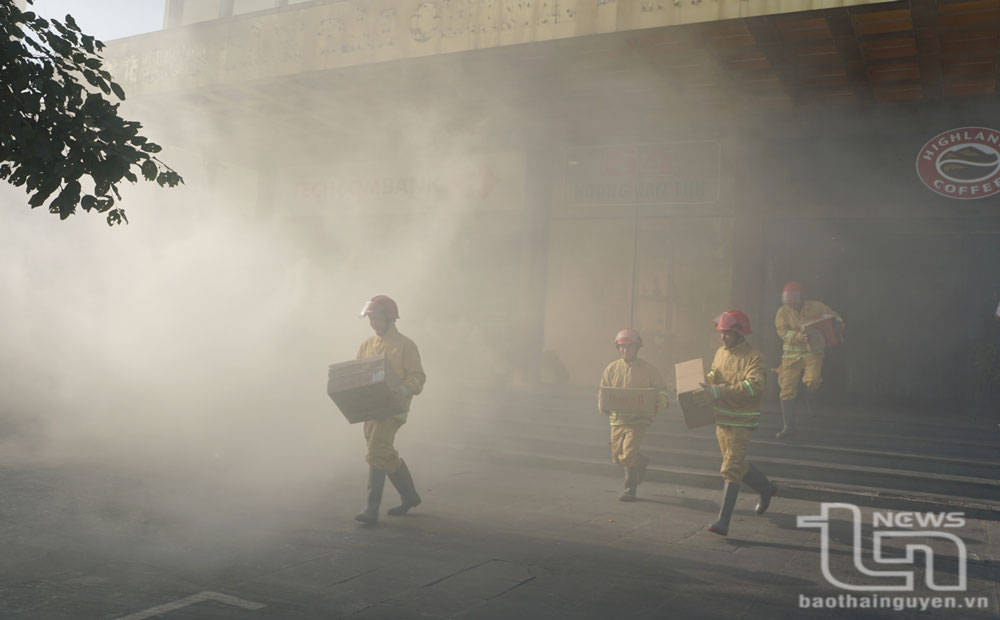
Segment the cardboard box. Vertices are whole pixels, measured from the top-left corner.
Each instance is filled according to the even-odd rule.
[[[815,353],[822,353],[826,347],[834,346],[841,342],[834,315],[830,314],[824,314],[819,317],[803,322],[802,326],[807,336],[807,346],[809,351]]]
[[[349,361],[331,365],[329,369],[328,382],[328,394],[350,423],[380,419],[407,411],[402,397],[396,390],[402,382],[384,356]]]
[[[657,395],[659,391],[657,388],[621,388],[601,387],[599,391],[599,408],[603,411],[611,411],[619,413],[632,413],[655,414],[657,410]]]
[[[700,428],[714,423],[715,417],[714,408],[710,405],[700,405],[694,402],[692,393],[703,388],[699,385],[705,381],[704,363],[701,357],[681,363],[675,364],[675,377],[678,394],[678,400],[684,416],[686,425],[689,429]]]

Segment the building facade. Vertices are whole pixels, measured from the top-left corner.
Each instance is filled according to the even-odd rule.
[[[933,137],[968,128],[998,128],[996,80],[1000,50],[1000,2],[920,0],[885,2],[646,0],[458,0],[420,1],[167,0],[164,31],[112,42],[106,58],[143,118],[198,117],[161,141],[195,147],[208,161],[225,160],[246,170],[255,184],[253,212],[295,238],[311,261],[334,274],[377,229],[378,243],[408,251],[403,270],[427,292],[415,305],[441,322],[422,326],[430,336],[457,322],[472,322],[464,334],[489,354],[479,371],[499,384],[563,383],[592,386],[615,353],[610,338],[629,324],[643,333],[646,356],[663,369],[715,349],[711,319],[727,308],[745,308],[754,324],[754,341],[777,367],[780,347],[772,326],[782,284],[793,279],[847,318],[849,341],[828,360],[828,398],[848,406],[891,406],[937,415],[996,416],[1000,378],[1000,335],[992,318],[1000,293],[1000,205],[996,196],[966,197],[937,192],[920,176],[920,157]],[[969,173],[989,180],[991,159]],[[987,136],[979,153],[988,160],[992,153]],[[974,144],[974,133],[954,143]]]

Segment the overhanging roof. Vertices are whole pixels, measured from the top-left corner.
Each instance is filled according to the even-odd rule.
[[[189,111],[214,115],[219,129],[254,127],[260,141],[327,139],[346,126],[364,125],[370,118],[392,113],[402,100],[416,107],[432,106],[459,117],[487,106],[536,114],[584,119],[600,108],[701,109],[715,104],[775,107],[832,103],[924,102],[996,94],[1000,44],[1000,0],[907,0],[671,26],[629,29],[621,32],[552,38],[544,41],[327,68],[299,62],[295,71],[277,72],[265,62],[256,76],[232,71],[216,81],[208,79],[230,61],[207,59],[208,41],[220,36],[238,37],[238,21],[260,25],[277,16],[223,20],[228,24],[196,26],[118,41],[109,54],[116,76],[122,66],[132,66],[122,83],[142,103],[174,116]],[[186,54],[202,61],[202,70],[169,60]],[[268,50],[280,57],[281,49],[260,39],[257,60]],[[153,75],[146,62],[163,69],[143,85],[142,76]],[[239,43],[222,39],[215,44],[224,51]]]

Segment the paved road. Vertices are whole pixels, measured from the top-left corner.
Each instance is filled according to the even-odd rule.
[[[404,438],[401,442],[425,502],[411,515],[364,527],[351,519],[362,502],[365,471],[353,455],[337,466],[337,472],[304,480],[228,476],[194,464],[185,474],[167,469],[140,470],[93,462],[7,459],[0,477],[0,523],[5,550],[0,559],[0,618],[61,620],[86,618],[311,619],[330,618],[385,619],[682,618],[997,618],[1000,529],[996,520],[971,520],[955,530],[969,549],[967,590],[957,596],[985,597],[985,609],[877,611],[800,608],[800,597],[835,597],[845,593],[826,582],[820,569],[820,531],[796,528],[796,516],[819,513],[817,503],[777,498],[766,517],[754,516],[752,493],[741,496],[728,540],[702,530],[717,511],[717,491],[651,481],[639,487],[642,501],[630,505],[617,502],[620,480],[595,473],[548,469],[510,459],[482,461],[471,450],[430,450]],[[830,572],[849,583],[867,583],[852,566],[850,514],[842,513],[831,522]],[[939,557],[934,578],[956,584],[959,564],[956,548],[943,540],[931,543]],[[919,569],[915,594],[885,593],[908,597],[956,594],[929,591]],[[866,549],[872,548],[870,511],[866,509],[862,540]],[[387,508],[396,498],[387,485]],[[898,553],[903,545],[897,541],[888,544]]]

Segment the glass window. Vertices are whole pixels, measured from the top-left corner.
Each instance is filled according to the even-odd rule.
[[[273,8],[278,5],[276,0],[234,0],[233,7],[233,14],[236,15],[254,12]]]
[[[182,11],[181,24],[188,24],[220,18],[220,0],[199,0],[196,2],[185,2],[182,6]]]

